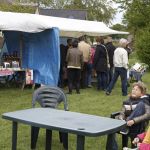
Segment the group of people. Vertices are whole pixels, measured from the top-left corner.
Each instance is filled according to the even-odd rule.
[[[79,40],[73,40],[73,42],[70,38],[70,44],[64,57],[64,52],[61,45],[61,48],[60,46],[61,54],[61,65],[60,78],[61,82],[60,83],[64,83],[64,79],[63,77],[65,73],[65,67],[66,69],[68,83],[68,87],[69,91],[68,94],[72,94],[73,87],[74,89],[75,87],[77,95],[78,94],[80,94],[80,86],[81,84],[81,88],[91,87],[92,66],[95,51],[96,50],[89,45],[85,40],[84,36],[82,37],[80,37]],[[62,85],[64,84],[60,84]],[[67,41],[68,43],[68,40]]]
[[[106,42],[104,42],[104,38],[102,37],[97,37],[96,40],[97,44],[94,48],[88,43],[86,41],[84,35],[77,40],[72,41],[71,38],[67,40],[68,45],[66,46],[60,45],[61,55],[61,59],[60,80],[60,86],[64,86],[64,74],[66,79],[67,76],[68,82],[68,86],[69,92],[67,93],[71,94],[73,88],[76,88],[76,92],[80,94],[80,87],[82,88],[93,87],[91,86],[92,74],[92,70],[94,70],[96,74],[97,78],[97,89],[106,91],[106,95],[110,95],[111,92],[119,76],[121,77],[122,89],[122,95],[125,96],[127,95],[127,78],[128,60],[129,54],[131,50],[128,46],[129,42],[125,39],[120,39],[119,43],[119,47],[117,48],[113,45],[111,36],[107,37]]]

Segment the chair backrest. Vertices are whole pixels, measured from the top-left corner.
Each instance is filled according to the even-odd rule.
[[[64,104],[64,110],[68,110],[67,98],[65,94],[62,90],[63,89],[61,89],[57,87],[45,86],[43,86],[39,88],[34,91],[32,99],[32,107],[35,107],[36,102],[38,102],[42,108],[43,107],[57,108],[58,104],[60,104],[62,101]]]

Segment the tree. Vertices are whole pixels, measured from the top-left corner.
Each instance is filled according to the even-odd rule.
[[[128,26],[130,30],[133,34],[135,38],[135,41],[134,46],[136,51],[137,49],[137,54],[139,58],[141,61],[147,63],[150,67],[150,43],[149,45],[150,37],[150,0],[115,0],[115,1],[120,3],[122,8],[127,10],[124,16],[124,17]]]
[[[112,26],[111,29],[117,30],[120,31],[127,31],[127,26],[120,24],[116,24]],[[112,35],[112,37],[118,39],[123,38],[127,38],[127,35]]]
[[[51,8],[57,8],[55,9],[60,8],[64,8],[64,7],[66,4],[67,3],[71,0],[16,0],[16,2],[21,3],[29,3],[27,4],[32,3],[33,3],[38,6],[38,5]]]
[[[120,4],[120,8],[125,9],[126,11],[125,15],[124,16],[125,21],[128,26],[129,29],[135,34],[138,29],[144,28],[149,24],[150,20],[150,1],[148,0],[114,0],[114,1],[119,3]]]
[[[149,26],[145,28],[144,29],[139,31],[136,36],[135,39],[135,45],[137,52],[138,58],[143,62],[149,65],[150,67],[150,41],[149,43],[150,39],[150,26]]]
[[[35,12],[35,8],[33,7],[26,6],[16,5],[12,5],[4,3],[0,3],[0,10],[3,11],[17,12],[21,12],[24,13],[22,12],[27,13],[34,13]]]

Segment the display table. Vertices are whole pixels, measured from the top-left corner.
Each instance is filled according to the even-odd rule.
[[[28,77],[27,79],[27,73],[29,69],[13,68],[1,68],[0,71],[0,77],[5,78],[3,79],[6,86],[11,86],[12,82],[13,83],[17,86],[19,84],[21,84],[22,91],[23,90],[26,84],[27,83],[27,84],[31,84],[30,81],[27,82],[26,79],[30,80],[29,79]],[[33,82],[33,79],[32,80]]]
[[[6,69],[4,70],[0,70],[0,76],[8,76],[14,74],[14,71]]]

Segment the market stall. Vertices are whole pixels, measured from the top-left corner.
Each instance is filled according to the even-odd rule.
[[[19,13],[5,12],[0,12],[0,30],[3,31],[5,42],[7,46],[9,57],[13,55],[16,51],[17,56],[15,61],[16,65],[18,64],[20,69],[29,69],[33,70],[33,77],[34,83],[36,83],[48,85],[52,85],[56,86],[58,82],[59,75],[60,61],[60,55],[59,44],[60,46],[59,38],[60,36],[69,37],[79,37],[83,35],[96,36],[114,34],[129,34],[126,32],[122,32],[113,30],[109,28],[103,23],[101,22],[72,19],[45,16],[34,14]],[[12,65],[12,61],[11,63],[10,65]]]

